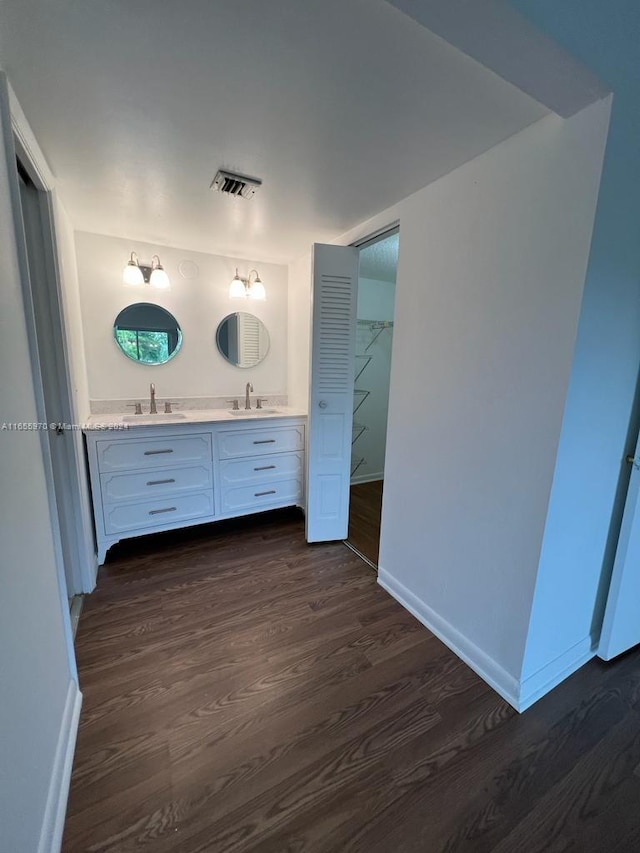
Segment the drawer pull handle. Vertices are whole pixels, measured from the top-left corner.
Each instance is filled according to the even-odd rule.
[[[164,479],[149,481],[147,481],[147,486],[151,486],[163,484],[168,484],[176,482],[174,478],[166,478],[168,479]]]
[[[271,494],[276,494],[276,490],[267,490],[269,491],[265,491],[259,492],[254,494],[255,497],[263,496]]]
[[[254,440],[253,443],[254,445],[258,445],[270,443],[275,443],[276,439],[270,439],[266,440]]]
[[[166,508],[153,510],[149,511],[149,515],[154,515],[163,513],[172,512],[177,510],[178,509],[174,506],[175,507],[170,507]]]
[[[154,455],[165,454],[174,453],[173,449],[167,449],[149,450],[144,452],[144,455],[149,456]]]
[[[274,469],[276,468],[276,465],[271,464],[271,465],[262,466],[256,467],[254,467],[254,471],[260,471]]]

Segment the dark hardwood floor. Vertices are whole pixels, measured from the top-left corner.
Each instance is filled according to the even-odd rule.
[[[352,485],[350,492],[350,506],[348,536],[348,541],[375,565],[378,565],[381,514],[382,506],[383,480],[378,480],[370,482]]]
[[[84,699],[63,847],[66,853],[95,851],[197,853],[313,851],[379,853],[565,853],[629,853],[640,849],[640,656],[634,652],[611,664],[593,661],[521,717],[378,586],[373,572],[341,543],[307,547],[298,515],[284,513],[126,543],[100,572],[98,590],[86,600],[77,635],[77,656]]]

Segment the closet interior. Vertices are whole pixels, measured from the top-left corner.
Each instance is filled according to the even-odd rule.
[[[361,247],[358,289],[355,357],[350,506],[348,544],[373,566],[377,568],[384,478],[384,469],[394,318],[395,289],[399,239],[399,231],[395,229]]]

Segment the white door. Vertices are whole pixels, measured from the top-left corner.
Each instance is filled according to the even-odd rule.
[[[12,193],[11,202],[19,260],[25,314],[39,421],[43,423],[73,424],[71,395],[57,278],[56,246],[50,193],[37,189],[23,164],[19,164],[14,146],[5,76],[0,71],[0,107],[7,120],[5,147],[1,152],[6,161]],[[80,502],[80,474],[72,441],[82,441],[77,431],[72,435],[66,430],[39,430],[45,467],[52,524],[60,568],[64,570],[66,591],[69,597],[92,588],[83,583],[83,563],[89,555],[85,535],[88,531],[78,513]]]
[[[349,507],[355,338],[359,252],[357,248],[315,244],[313,256],[311,372],[308,428],[306,537],[308,542],[339,540],[347,538]]]
[[[640,643],[640,437],[632,464],[632,469],[611,581],[606,606],[598,653],[602,659],[609,660]]]
[[[44,420],[48,425],[71,423],[69,404],[70,390],[60,379],[65,373],[64,353],[60,342],[62,335],[56,290],[48,273],[42,213],[43,196],[23,174],[19,174],[20,193],[35,335],[41,377],[44,408]],[[52,487],[57,509],[68,597],[82,592],[81,571],[72,497],[74,468],[70,464],[70,443],[74,437],[64,428],[48,429],[45,436],[49,443],[53,475]]]

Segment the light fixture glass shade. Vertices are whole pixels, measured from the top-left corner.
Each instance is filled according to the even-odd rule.
[[[132,253],[129,261],[123,271],[123,283],[128,286],[138,286],[144,284],[144,277],[142,271],[138,265],[137,258],[134,260],[135,253]]]
[[[170,288],[170,281],[168,276],[161,264],[158,255],[154,255],[152,259],[152,270],[149,282],[151,286],[157,289],[166,289]]]
[[[237,269],[229,288],[229,297],[235,299],[246,298],[247,294],[247,291],[244,283],[238,274]]]
[[[158,289],[170,289],[170,281],[168,275],[162,267],[153,268],[150,278],[150,285]]]
[[[249,287],[249,295],[251,299],[262,301],[266,300],[266,291],[264,285],[258,277]]]

